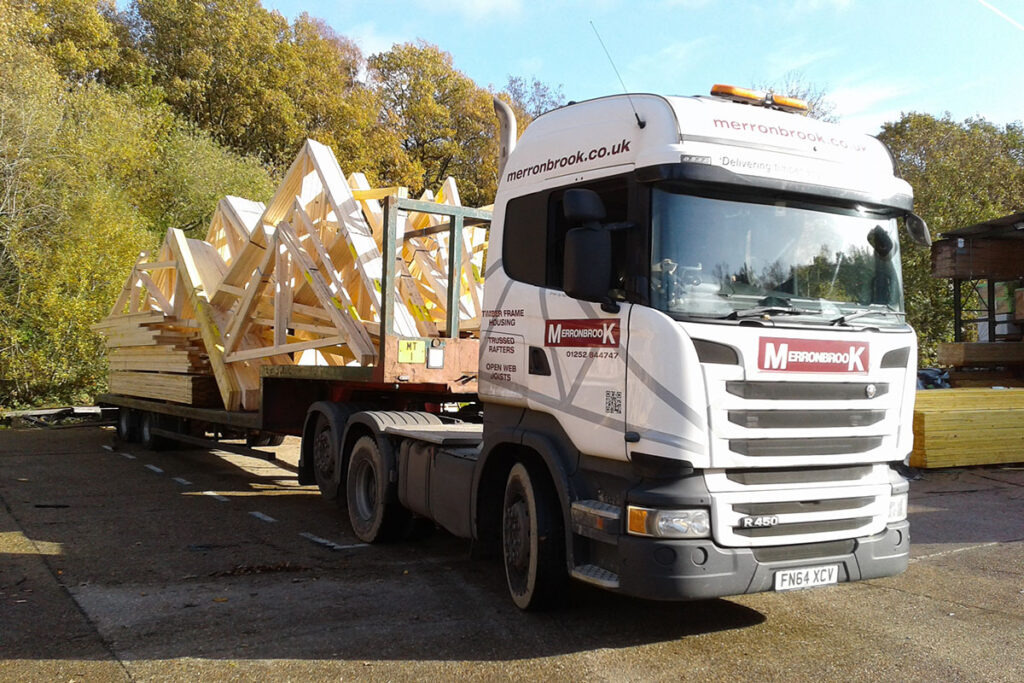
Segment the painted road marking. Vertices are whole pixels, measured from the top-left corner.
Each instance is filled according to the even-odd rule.
[[[123,452],[119,452],[119,454],[127,459],[131,459],[132,460],[136,459],[136,456],[129,453]]]
[[[154,465],[150,464],[146,464],[145,467],[158,474],[163,474],[164,470]]]
[[[254,517],[263,521],[271,523],[278,521],[274,518],[269,516],[261,512],[255,511],[250,511],[249,514]]]
[[[102,445],[102,448],[108,451],[113,452],[113,447],[109,445]]]
[[[983,548],[999,545],[999,542],[991,542],[954,549],[930,554],[910,559],[908,563],[915,563],[923,560],[950,555],[973,550]]]
[[[324,539],[308,532],[303,532],[298,535],[312,542],[335,551],[365,547],[369,544],[363,543],[344,545],[340,545],[326,539]]]
[[[203,494],[211,497],[221,502],[229,502],[229,499],[212,491],[204,491]]]
[[[188,480],[181,477],[175,477],[173,480],[178,483],[184,486],[191,486],[192,482],[188,481]]]

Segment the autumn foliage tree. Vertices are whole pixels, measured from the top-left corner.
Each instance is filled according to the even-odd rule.
[[[890,149],[903,176],[914,187],[916,212],[926,220],[934,240],[940,233],[1024,210],[1024,127],[1019,123],[999,126],[980,118],[957,122],[947,115],[939,118],[919,113],[907,113],[895,122],[885,124],[879,137]],[[908,320],[919,335],[921,364],[934,364],[938,343],[954,339],[951,281],[931,277],[930,252],[914,245],[901,234],[905,292]]]
[[[409,43],[367,58],[354,43],[317,18],[302,14],[291,22],[253,0],[139,0],[118,4],[110,0],[0,0],[0,406],[86,401],[104,386],[106,369],[101,339],[88,328],[106,313],[139,251],[157,246],[168,228],[180,228],[201,237],[218,198],[229,193],[264,201],[306,137],[313,137],[333,147],[346,172],[361,170],[377,185],[408,185],[414,192],[438,187],[449,174],[457,177],[464,204],[490,204],[496,187],[496,126],[490,93],[456,69],[450,55],[429,43]],[[536,111],[553,99],[536,79],[527,89],[504,96]]]

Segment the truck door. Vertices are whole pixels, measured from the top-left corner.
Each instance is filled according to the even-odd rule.
[[[533,411],[552,415],[580,451],[593,456],[624,460],[626,353],[630,304],[622,301],[617,309],[571,298],[561,289],[565,233],[573,227],[564,218],[561,198],[566,187],[510,201],[505,223],[505,267],[513,280],[501,307],[522,316],[527,369],[524,384],[527,407]],[[625,178],[575,185],[597,191],[605,204],[608,223],[627,221],[629,188]],[[519,222],[519,216],[530,216],[529,224]],[[626,248],[615,250],[622,255]]]

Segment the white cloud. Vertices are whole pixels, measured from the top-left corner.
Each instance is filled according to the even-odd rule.
[[[912,93],[905,85],[876,82],[874,83],[863,83],[856,85],[841,86],[828,93],[827,97],[836,105],[837,113],[841,116],[852,116],[868,112],[896,99],[900,99]]]
[[[677,7],[687,9],[699,9],[711,4],[712,0],[663,0],[663,5],[667,8],[672,8]]]
[[[684,75],[701,71],[702,66],[700,56],[706,46],[714,41],[714,36],[706,36],[697,39],[672,43],[654,53],[638,55],[627,65],[623,75],[628,90],[659,90],[658,84],[666,82],[680,82]],[[614,74],[609,66],[609,77],[614,83]]]
[[[407,42],[410,38],[391,34],[387,34],[379,32],[374,22],[366,22],[361,24],[346,27],[345,35],[356,42],[365,57],[390,50],[393,44]]]
[[[769,79],[777,78],[789,74],[798,74],[803,77],[803,71],[813,65],[840,55],[842,51],[836,48],[824,50],[800,52],[788,50],[769,55],[766,61]]]
[[[461,15],[463,19],[474,22],[485,23],[494,20],[506,20],[519,17],[523,10],[523,0],[446,0],[442,4],[432,0],[419,0],[418,4],[426,10],[433,12],[442,11]]]
[[[902,112],[914,109],[912,96],[920,90],[920,86],[910,86],[904,83],[883,81],[853,80],[826,93],[826,98],[836,105],[836,113],[842,123],[866,133],[875,134],[883,123],[898,120]]]
[[[827,9],[833,9],[839,11],[843,11],[849,8],[853,5],[853,0],[797,0],[790,5],[791,12],[812,12]]]
[[[544,60],[537,56],[533,56],[521,59],[516,62],[515,73],[525,77],[536,75],[542,71],[544,64]]]

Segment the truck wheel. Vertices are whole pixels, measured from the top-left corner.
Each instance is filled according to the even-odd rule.
[[[162,437],[153,433],[152,430],[159,427],[159,419],[156,414],[149,412],[143,412],[139,420],[139,442],[146,450],[157,451],[162,450],[166,445],[166,440]]]
[[[534,611],[552,607],[563,594],[567,578],[565,564],[565,540],[561,513],[558,508],[556,494],[546,477],[533,471],[521,462],[517,462],[509,473],[505,489],[502,511],[502,547],[507,584],[514,603],[523,610]]]
[[[284,441],[284,435],[262,431],[250,431],[245,434],[246,446],[251,448],[256,447],[273,447],[281,445]]]
[[[138,439],[138,415],[132,410],[128,408],[122,407],[118,411],[118,417],[116,427],[116,433],[119,440],[125,443],[135,443]]]
[[[335,469],[338,465],[339,443],[341,435],[334,432],[330,419],[323,413],[318,413],[315,427],[312,452],[314,477],[322,496],[329,501],[337,498],[339,485],[335,478]]]
[[[371,543],[392,540],[401,534],[409,522],[410,513],[397,502],[388,502],[388,474],[376,440],[368,435],[357,439],[350,455],[346,483],[346,495],[350,521],[356,536],[364,542]]]

